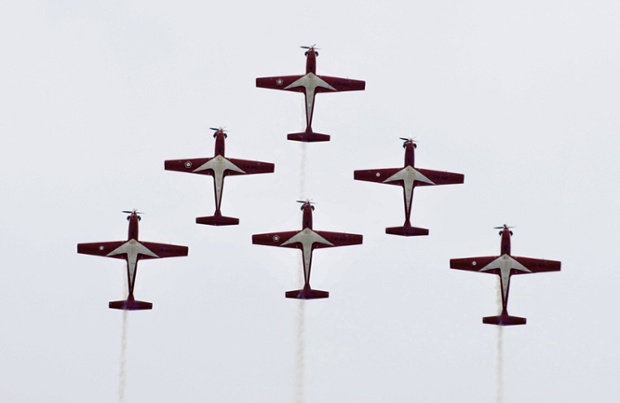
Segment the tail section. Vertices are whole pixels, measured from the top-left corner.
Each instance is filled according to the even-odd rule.
[[[490,324],[503,326],[518,325],[526,325],[526,318],[514,316],[511,316],[506,313],[502,313],[501,315],[495,316],[483,317],[482,321],[486,324]]]
[[[201,224],[217,226],[238,225],[240,220],[238,218],[222,216],[223,215],[213,215],[215,216],[197,217],[196,220],[196,224]]]
[[[304,142],[325,142],[330,140],[330,136],[326,134],[322,134],[313,132],[311,128],[307,128],[305,132],[295,133],[291,133],[286,136],[288,140]]]
[[[286,298],[302,299],[320,299],[329,297],[329,292],[325,291],[311,289],[307,283],[303,289],[297,290],[288,291],[284,294]]]
[[[143,301],[139,301],[130,296],[127,300],[113,301],[109,302],[109,309],[130,310],[151,310],[153,305],[152,303]]]
[[[429,234],[429,230],[424,228],[420,228],[409,225],[405,225],[401,227],[390,227],[386,228],[386,233],[389,234],[403,236],[424,236]]]

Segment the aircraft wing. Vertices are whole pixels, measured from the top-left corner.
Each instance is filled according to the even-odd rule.
[[[114,258],[125,259],[125,255],[121,255],[117,254],[108,256],[109,253],[115,250],[127,241],[113,241],[111,242],[82,243],[77,245],[77,252],[81,254],[86,254]]]
[[[344,91],[348,91],[365,90],[365,81],[345,78],[326,76],[322,75],[318,77],[324,81],[334,89],[328,88],[324,86],[316,86],[316,92]]]
[[[260,77],[256,79],[256,86],[262,88],[274,89],[279,90],[285,90],[297,92],[304,92],[304,86],[298,86],[287,88],[287,87],[302,77],[304,75],[292,75],[290,76]]]
[[[163,258],[171,257],[188,256],[188,247],[184,246],[169,244],[162,243],[146,242],[141,241],[139,242],[156,256],[154,256],[143,254],[139,255],[141,259]]]
[[[309,241],[313,246],[313,248],[323,248],[362,244],[363,235],[323,231],[317,231],[306,229],[301,231],[273,232],[275,233],[256,234],[252,236],[252,243],[256,244],[294,248],[299,248],[299,245]]]
[[[464,183],[464,176],[463,174],[447,172],[443,171],[436,171],[424,169],[416,169],[433,183],[429,183],[424,181],[416,181],[416,186],[440,185],[453,184],[460,184]]]
[[[213,175],[213,171],[211,169],[201,170],[196,170],[198,169],[213,159],[213,157],[209,158],[182,159],[174,160],[165,160],[165,170],[193,173],[207,175]]]
[[[402,170],[402,168],[389,168],[385,169],[380,169],[358,170],[354,171],[354,179],[357,180],[367,181],[401,186],[401,183],[396,181],[385,182],[386,180]]]
[[[479,272],[483,268],[498,258],[500,256],[484,256],[486,257],[481,257],[459,258],[450,260],[450,268],[454,269]],[[494,273],[489,271],[485,271],[482,273]]]
[[[239,172],[235,170],[228,170],[225,174],[230,175],[253,174],[270,173],[274,172],[275,166],[273,163],[264,162],[229,158],[228,160],[237,167],[244,172]]]
[[[259,234],[252,235],[252,243],[261,245],[274,246],[294,248],[298,248],[298,245],[295,243],[285,243],[296,235],[301,231],[285,231],[283,232],[278,232]]]
[[[561,267],[561,262],[557,261],[523,257],[514,256],[512,257],[532,272],[535,273],[543,272],[560,271]],[[512,274],[526,274],[527,272],[520,271],[516,271]]]
[[[320,248],[335,247],[353,245],[362,244],[363,240],[363,236],[358,234],[353,234],[336,232],[322,231],[314,231],[321,237],[330,243],[318,242],[314,244],[314,248]]]

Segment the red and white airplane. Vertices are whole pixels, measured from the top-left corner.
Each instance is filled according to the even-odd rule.
[[[309,47],[302,46],[303,49],[307,49],[305,53],[306,57],[306,73],[302,75],[278,76],[256,78],[256,87],[298,92],[302,92],[305,96],[306,112],[306,128],[304,132],[287,134],[288,140],[307,142],[316,142],[329,141],[330,135],[314,133],[311,126],[316,93],[328,92],[365,90],[365,81],[319,75],[316,74],[316,60],[318,53],[314,45]]]
[[[366,170],[358,170],[354,171],[354,179],[357,180],[367,181],[399,186],[403,187],[405,214],[405,222],[403,226],[386,228],[386,233],[396,235],[407,236],[428,235],[429,229],[413,227],[410,222],[414,188],[417,186],[426,186],[452,184],[460,184],[464,182],[464,175],[457,173],[419,169],[414,166],[416,143],[411,139],[401,138],[404,142],[403,146],[405,149],[405,160],[403,168],[374,169]]]
[[[499,276],[501,285],[502,301],[502,313],[498,316],[483,317],[483,323],[499,325],[519,325],[526,324],[526,318],[508,315],[507,308],[510,280],[511,275],[557,271],[561,270],[561,262],[557,261],[514,256],[511,255],[511,241],[512,231],[505,224],[501,227],[495,227],[495,229],[501,229],[500,233],[501,237],[501,245],[500,256],[492,256],[452,259],[450,261],[450,267],[454,269],[472,271],[495,274]]]
[[[215,156],[208,158],[182,159],[174,160],[165,160],[165,167],[166,170],[213,176],[214,182],[215,208],[214,216],[196,217],[196,223],[217,226],[232,225],[236,225],[240,222],[238,218],[222,216],[221,212],[221,208],[224,180],[225,176],[230,176],[251,174],[274,173],[274,163],[228,158],[225,157],[225,140],[227,136],[222,128],[210,128],[215,131],[214,137],[215,139]]]
[[[98,242],[92,243],[81,243],[77,245],[77,252],[83,254],[87,254],[120,259],[124,259],[127,261],[128,295],[127,300],[113,301],[109,302],[109,308],[113,309],[130,310],[145,310],[152,309],[152,303],[143,301],[135,300],[133,293],[136,278],[138,261],[144,259],[153,259],[188,255],[188,247],[169,244],[139,241],[138,238],[138,224],[141,219],[138,212],[134,209],[133,211],[123,211],[123,213],[128,213],[129,228],[127,241]]]
[[[283,247],[300,249],[302,253],[302,257],[305,283],[303,289],[290,291],[285,293],[286,298],[309,299],[328,298],[330,292],[312,289],[309,282],[310,278],[312,259],[312,253],[314,249],[344,246],[362,244],[363,239],[363,235],[343,233],[322,231],[313,230],[312,213],[314,209],[310,201],[299,201],[302,205],[303,214],[301,231],[289,231],[260,234],[256,234],[252,236],[252,240],[253,244]]]

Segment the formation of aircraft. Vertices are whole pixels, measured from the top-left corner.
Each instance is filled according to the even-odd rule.
[[[397,168],[359,170],[354,171],[354,179],[359,180],[399,186],[403,187],[403,191],[405,214],[405,222],[403,226],[386,228],[386,233],[395,235],[408,236],[428,235],[428,229],[415,227],[412,226],[410,220],[412,205],[414,188],[417,186],[429,186],[451,184],[462,184],[464,181],[464,175],[457,173],[420,169],[415,167],[415,149],[417,146],[412,139],[401,138],[404,142],[405,154],[404,167]]]
[[[499,233],[501,237],[500,256],[490,256],[450,259],[450,267],[454,269],[472,271],[494,274],[499,276],[501,286],[502,302],[502,311],[500,315],[496,316],[483,317],[483,323],[498,325],[521,325],[526,324],[526,318],[509,315],[507,309],[510,280],[512,275],[546,272],[560,271],[561,267],[561,262],[557,261],[515,256],[511,255],[511,237],[513,233],[505,223],[502,227],[494,227],[501,230]]]
[[[302,222],[302,229],[298,231],[287,231],[258,234],[252,235],[252,243],[255,244],[299,249],[302,253],[302,258],[304,274],[304,288],[297,290],[289,291],[285,293],[286,298],[309,299],[328,298],[330,292],[312,289],[310,285],[310,279],[312,260],[312,254],[314,249],[344,246],[362,244],[363,239],[363,235],[313,230],[313,213],[314,207],[310,201],[305,201],[297,201],[302,203],[301,211],[303,211]]]
[[[302,289],[285,292],[286,298],[305,299],[329,298],[329,292],[312,289],[310,285],[313,249],[362,244],[363,235],[313,230],[313,204],[308,200],[302,201],[302,230],[254,234],[251,239],[253,244],[300,249],[302,256],[304,284]],[[126,300],[109,302],[109,308],[125,310],[152,310],[152,303],[134,299],[134,290],[138,260],[189,255],[187,246],[138,241],[138,225],[141,213],[135,210],[127,211],[129,224],[128,239],[124,241],[81,243],[77,245],[77,253],[124,259],[127,263],[128,295]],[[412,139],[402,138],[405,151],[404,166],[396,168],[355,170],[353,179],[399,186],[403,188],[405,219],[403,226],[386,228],[386,233],[404,236],[428,235],[429,229],[414,227],[410,223],[414,188],[418,186],[428,186],[464,183],[464,174],[415,168],[415,149],[417,145]],[[213,216],[197,217],[196,223],[216,226],[237,225],[240,219],[221,215],[221,208],[224,180],[226,176],[267,173],[274,172],[274,163],[236,159],[225,157],[225,140],[227,135],[222,128],[210,128],[214,130],[215,146],[214,157],[187,159],[165,160],[165,170],[214,176],[215,211]],[[505,225],[501,228],[501,254],[496,256],[450,259],[450,267],[454,269],[496,274],[500,278],[502,299],[502,311],[500,315],[483,317],[483,323],[499,325],[520,325],[526,323],[526,318],[508,315],[507,307],[511,276],[520,274],[559,271],[562,263],[558,261],[512,256],[510,249],[511,229]],[[316,74],[317,49],[313,46],[302,46],[306,51],[306,73],[302,75],[263,77],[256,79],[256,87],[305,93],[306,128],[304,132],[287,134],[289,140],[305,142],[318,142],[329,141],[330,135],[313,132],[312,121],[316,94],[326,92],[365,90],[365,81]]]
[[[302,75],[296,75],[265,77],[256,78],[256,87],[305,93],[306,128],[304,132],[296,133],[292,133],[287,135],[288,140],[307,142],[316,142],[329,141],[330,136],[325,134],[316,133],[311,129],[315,99],[316,94],[327,92],[352,91],[365,89],[365,81],[352,79],[319,75],[316,74],[316,59],[318,55],[317,49],[313,46],[302,46],[306,51],[306,73]]]
[[[216,226],[235,225],[239,224],[239,219],[234,217],[227,217],[222,215],[221,210],[221,206],[224,182],[224,177],[229,176],[268,173],[273,173],[275,168],[274,163],[228,158],[225,157],[225,141],[227,135],[222,128],[210,128],[215,131],[214,135],[215,141],[215,149],[213,157],[204,158],[169,160],[164,161],[166,170],[213,176],[215,203],[215,211],[214,216],[196,217],[196,223]]]
[[[145,259],[153,259],[188,255],[188,247],[176,245],[141,241],[138,240],[138,229],[140,218],[139,213],[135,209],[131,211],[122,211],[130,215],[127,217],[129,224],[128,237],[126,241],[99,242],[91,243],[81,243],[77,245],[77,252],[81,254],[86,254],[127,260],[128,296],[126,300],[114,301],[109,302],[109,309],[132,310],[147,310],[152,309],[152,303],[134,299],[134,288],[137,272],[138,261]]]

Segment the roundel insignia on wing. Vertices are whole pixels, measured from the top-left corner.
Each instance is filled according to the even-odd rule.
[[[99,248],[99,250],[102,250],[100,251],[104,250],[104,246],[102,244]]]
[[[477,262],[476,261],[472,261],[472,266],[476,266],[477,264]]]
[[[272,239],[273,239],[274,242],[279,242],[280,238],[278,235],[274,235]]]
[[[279,86],[283,85],[283,81],[284,83],[283,79],[279,78],[277,79],[276,80],[276,84]]]
[[[191,168],[192,166],[192,162],[190,161],[186,161],[184,165],[187,168]]]
[[[381,175],[380,171],[379,173],[378,171],[376,174],[376,177],[380,177]]]

